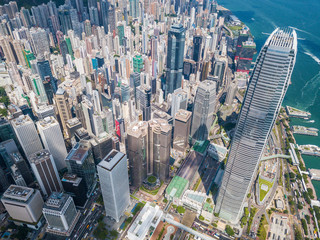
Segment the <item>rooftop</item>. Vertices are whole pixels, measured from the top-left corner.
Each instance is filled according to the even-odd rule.
[[[45,149],[44,149],[42,150],[41,150],[37,152],[30,155],[29,158],[30,163],[35,163],[35,164],[40,162],[44,160],[47,160],[50,156],[51,155],[49,151]]]
[[[21,201],[26,201],[30,198],[34,191],[34,189],[22,186],[12,185],[5,191],[3,197],[11,199],[13,199]]]
[[[74,186],[78,186],[80,183],[82,179],[83,178],[78,177],[77,174],[68,173],[64,174],[64,175],[61,181],[64,182],[72,183]]]
[[[44,208],[44,209],[48,209],[60,211],[63,207],[64,205],[67,201],[70,196],[67,194],[63,193],[53,192],[50,196],[45,203]]]
[[[181,177],[177,176],[175,176],[172,180],[168,186],[166,190],[166,194],[170,195],[171,196],[176,198],[180,198],[182,195],[184,191],[189,183],[188,180],[185,179]]]
[[[52,116],[47,116],[49,117],[46,117],[43,119],[39,121],[37,126],[41,127],[42,128],[48,128],[54,125],[57,125],[58,123],[56,119]]]
[[[17,127],[22,126],[26,124],[28,124],[33,123],[32,119],[28,116],[30,115],[20,115],[19,117],[12,120],[11,123],[15,126]]]
[[[107,170],[110,171],[125,157],[125,154],[116,150],[113,149],[98,165],[98,166]]]
[[[84,141],[82,140],[74,146],[72,150],[71,150],[66,158],[66,160],[73,161],[75,161],[82,164],[88,155],[88,151],[90,150],[90,144],[88,141]]]
[[[188,118],[189,120],[192,114],[192,112],[182,109],[179,109],[175,116],[175,120],[178,120],[184,122],[188,121]]]

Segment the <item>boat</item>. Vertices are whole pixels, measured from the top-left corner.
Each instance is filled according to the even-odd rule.
[[[306,122],[312,123],[316,122],[314,121],[316,120],[310,120]]]

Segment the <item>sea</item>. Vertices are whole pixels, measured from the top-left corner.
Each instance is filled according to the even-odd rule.
[[[217,0],[218,4],[230,10],[243,22],[249,27],[257,45],[258,53],[271,32],[278,27],[291,27],[296,30],[298,37],[298,52],[295,67],[292,75],[291,82],[284,100],[283,106],[289,105],[310,112],[311,116],[310,120],[298,119],[291,119],[291,125],[301,125],[320,129],[320,13],[320,0],[252,0]],[[298,135],[294,134],[297,144],[312,144],[320,146],[320,137]],[[302,155],[307,168],[311,168],[320,169],[320,157]],[[316,191],[318,199],[320,198],[320,181],[312,181]]]

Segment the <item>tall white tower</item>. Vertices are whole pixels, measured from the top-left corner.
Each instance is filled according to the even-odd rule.
[[[45,118],[41,120],[36,123],[43,143],[45,148],[45,149],[49,150],[53,157],[55,163],[58,170],[60,170],[67,167],[66,166],[65,159],[67,155],[67,152],[62,133],[58,122],[54,117],[50,116]]]

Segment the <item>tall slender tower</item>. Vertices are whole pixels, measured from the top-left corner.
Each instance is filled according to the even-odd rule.
[[[54,117],[50,116],[51,117],[46,117],[45,119],[41,120],[36,123],[43,143],[46,149],[49,150],[52,155],[56,165],[57,169],[60,170],[67,167],[66,166],[65,159],[67,155],[67,152],[62,133],[58,122]]]
[[[254,179],[256,171],[267,140],[276,119],[284,97],[288,87],[295,62],[297,51],[297,36],[295,31],[291,29],[281,29],[277,28],[270,36],[262,48],[256,62],[248,87],[244,100],[232,142],[228,160],[217,200],[215,211],[222,218],[231,222],[238,222],[242,213],[247,194]]]
[[[34,123],[31,118],[27,115],[22,115],[17,118],[12,120],[11,122],[12,126],[21,145],[26,157],[29,158],[29,154],[30,155],[43,149],[39,136]]]
[[[201,82],[197,90],[194,103],[192,118],[191,132],[190,132],[193,144],[196,141],[202,141],[207,140],[210,128],[212,124],[215,105],[216,95],[216,82],[210,80],[206,80]]]
[[[183,62],[185,42],[185,30],[181,24],[177,24],[172,26],[168,33],[167,64],[166,83],[166,87],[165,92],[167,97],[167,93],[173,93],[174,90],[181,87],[182,74],[183,66]]]
[[[98,164],[97,169],[101,186],[102,195],[103,197],[106,214],[114,219],[118,222],[126,209],[130,203],[130,198],[129,181],[127,165],[127,159],[126,155],[116,150],[113,150]]]

